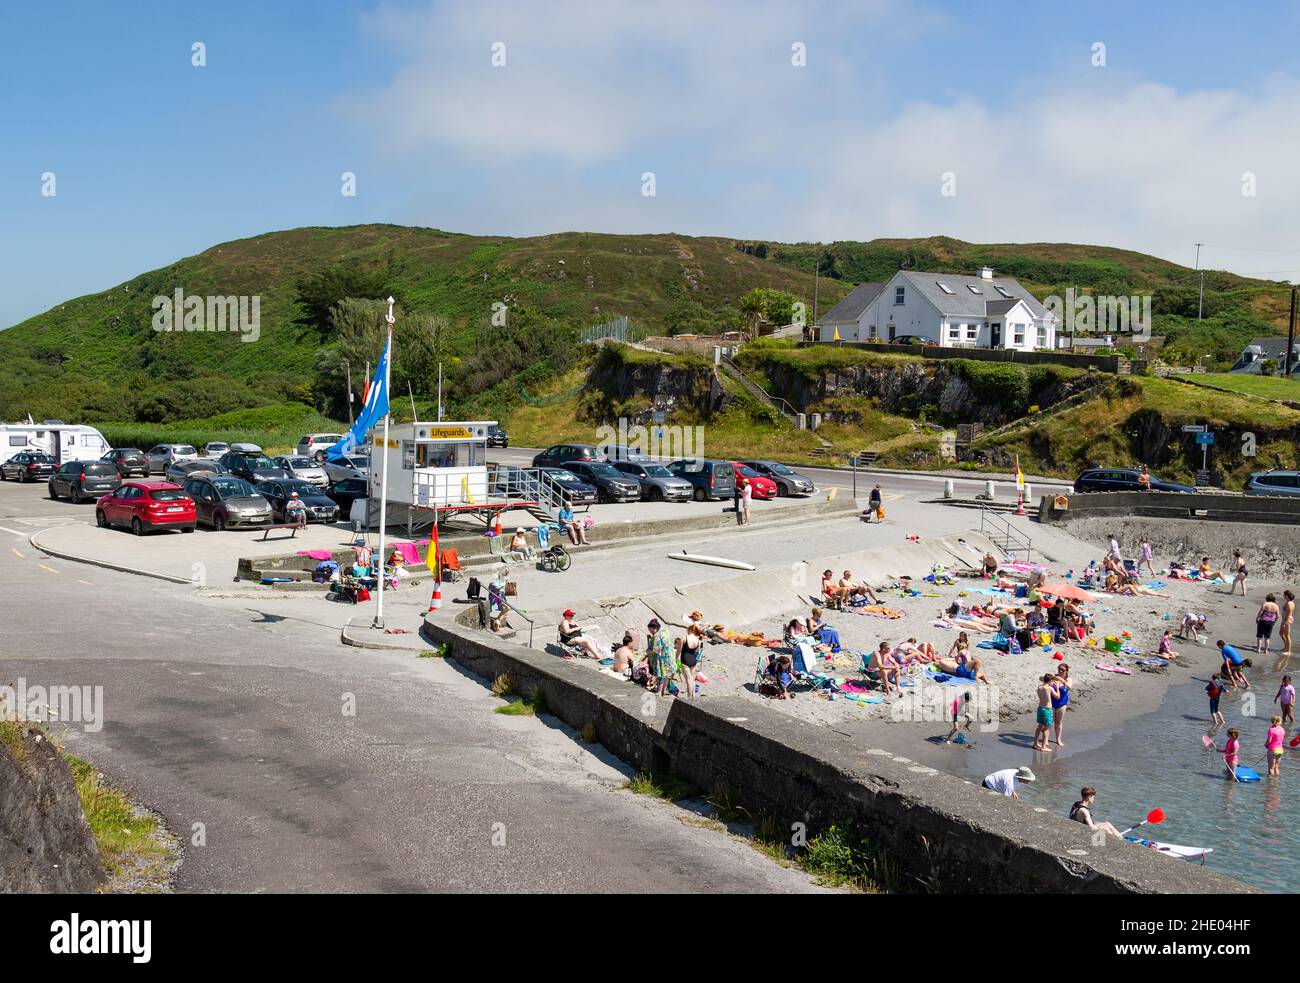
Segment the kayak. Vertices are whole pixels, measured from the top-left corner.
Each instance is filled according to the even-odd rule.
[[[756,570],[753,565],[744,562],[726,558],[695,554],[691,554],[684,551],[680,553],[667,554],[668,558],[685,561],[748,571]]]
[[[1213,852],[1213,848],[1203,848],[1177,845],[1138,837],[1124,836],[1127,841],[1153,849],[1162,854],[1192,860],[1199,859],[1204,863],[1205,858]]]

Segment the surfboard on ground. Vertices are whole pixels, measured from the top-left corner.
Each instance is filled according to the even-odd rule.
[[[757,569],[752,565],[741,561],[726,558],[684,552],[668,554],[668,558],[685,561],[749,571]]]
[[[1125,836],[1124,838],[1130,842],[1153,849],[1162,854],[1190,860],[1199,860],[1203,862],[1206,857],[1213,852],[1213,848],[1192,847],[1152,840],[1139,837]]]
[[[1235,769],[1238,782],[1257,782],[1261,780],[1260,774],[1255,770],[1246,766],[1238,765]]]

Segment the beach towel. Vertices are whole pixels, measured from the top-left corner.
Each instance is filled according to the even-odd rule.
[[[937,670],[932,667],[927,667],[925,674],[928,679],[935,683],[943,685],[957,685],[961,686],[972,685],[975,681],[951,675]]]
[[[392,550],[400,555],[406,565],[412,565],[419,564],[423,562],[419,554],[416,544],[409,542],[392,542]]]
[[[1127,675],[1132,674],[1131,670],[1124,667],[1107,664],[1096,664],[1094,667],[1100,670],[1114,673]]]
[[[878,704],[885,702],[885,697],[877,694],[866,695],[840,692],[841,698],[851,701],[859,705]]]
[[[867,616],[890,619],[898,619],[903,617],[905,613],[880,605],[869,605],[856,612]]]
[[[297,551],[297,555],[303,555],[319,561],[332,559],[332,555],[329,551],[317,549],[318,550],[307,550]]]
[[[1147,582],[1144,586],[1148,589],[1155,590],[1161,590],[1167,586],[1166,582],[1157,581]]]

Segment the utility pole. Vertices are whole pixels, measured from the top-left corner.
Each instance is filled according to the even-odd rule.
[[[1286,348],[1283,357],[1283,371],[1282,376],[1285,380],[1290,378],[1292,369],[1292,352],[1295,341],[1297,305],[1297,286],[1293,285],[1291,293],[1290,306],[1289,327]]]
[[[1199,266],[1199,256],[1203,243],[1197,243],[1196,246],[1197,251],[1196,256],[1196,268],[1199,273],[1199,279],[1200,283],[1199,287],[1198,304],[1198,321],[1202,320],[1203,302],[1204,273]]]
[[[353,410],[353,402],[354,398],[351,386],[350,371],[350,364],[345,361],[345,368],[347,372],[347,395],[349,422],[349,427],[354,423]]]
[[[815,332],[818,314],[818,289],[821,252],[819,242],[816,246],[815,274],[814,289],[814,306],[813,329]]]

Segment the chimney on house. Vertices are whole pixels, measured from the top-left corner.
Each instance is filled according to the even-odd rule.
[[[987,266],[979,267],[978,275],[981,279],[988,280],[993,279],[993,269]]]

